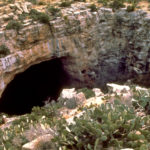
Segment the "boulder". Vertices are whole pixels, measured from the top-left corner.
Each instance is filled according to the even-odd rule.
[[[47,143],[48,141],[49,143],[52,138],[52,135],[48,134],[40,136],[34,140],[30,142],[25,144],[25,145],[22,146],[22,150],[38,150],[40,146],[41,146]],[[48,149],[51,150],[53,149]]]
[[[28,3],[22,3],[21,7],[22,7],[24,13],[29,13],[28,7]]]
[[[22,10],[20,3],[15,3],[16,8],[20,11],[23,12],[23,8]]]

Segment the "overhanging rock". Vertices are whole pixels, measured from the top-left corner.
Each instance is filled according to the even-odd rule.
[[[10,50],[11,54],[6,57],[0,59],[0,95],[4,91],[8,84],[14,79],[15,75],[26,70],[26,69],[35,64],[56,58],[61,58],[65,56],[68,59],[63,59],[62,61],[64,68],[68,73],[72,79],[71,86],[78,87],[82,87],[84,86],[105,88],[106,83],[111,82],[124,82],[130,79],[134,82],[148,86],[150,86],[150,82],[148,81],[150,70],[150,31],[149,33],[150,25],[150,15],[143,11],[128,12],[122,9],[114,13],[111,9],[99,8],[97,12],[92,12],[86,7],[81,6],[74,8],[67,8],[62,11],[68,17],[58,17],[54,20],[50,22],[50,26],[43,24],[38,24],[25,27],[17,33],[16,31],[12,30],[0,31],[0,45],[5,44]]]

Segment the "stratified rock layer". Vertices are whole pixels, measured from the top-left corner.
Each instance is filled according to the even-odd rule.
[[[63,17],[58,17],[54,20],[50,21],[50,25],[40,24],[39,23],[25,27],[18,32],[14,30],[6,30],[0,32],[0,45],[5,44],[10,50],[11,54],[4,58],[0,58],[0,93],[2,93],[8,84],[15,76],[17,74],[24,71],[31,66],[38,63],[55,58],[60,58],[65,57],[62,61],[64,68],[69,74],[71,79],[70,86],[79,87],[85,87],[83,86],[105,88],[106,83],[111,82],[124,82],[130,79],[134,82],[148,86],[150,86],[150,82],[148,81],[150,70],[150,19],[150,15],[142,11],[128,12],[124,9],[114,12],[110,9],[103,8],[99,8],[97,12],[92,12],[88,9],[86,4],[81,3],[77,4],[72,4],[71,8],[66,8],[62,10]]]

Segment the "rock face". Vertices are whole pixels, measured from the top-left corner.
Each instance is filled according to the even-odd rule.
[[[110,9],[103,8],[99,8],[97,12],[92,12],[87,8],[86,4],[73,5],[70,8],[66,8],[62,10],[64,17],[58,17],[54,20],[50,21],[50,25],[40,24],[39,23],[25,27],[18,32],[14,30],[4,30],[0,32],[0,45],[5,44],[10,50],[10,55],[0,59],[0,94],[4,91],[7,85],[12,81],[16,74],[24,71],[31,66],[38,63],[55,58],[63,58],[62,61],[64,68],[69,74],[71,79],[70,86],[79,87],[85,87],[83,86],[105,88],[106,83],[111,82],[124,82],[131,78],[133,82],[150,86],[150,82],[146,80],[149,78],[150,68],[150,30],[149,32],[150,24],[150,15],[142,11],[128,12],[124,9],[114,12]]]

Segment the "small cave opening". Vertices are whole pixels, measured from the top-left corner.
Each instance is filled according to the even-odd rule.
[[[42,106],[44,105],[44,101],[48,99],[49,98],[55,100],[58,98],[63,88],[69,84],[69,76],[66,71],[65,71],[63,66],[62,59],[60,58],[56,58],[51,60],[39,63],[30,67],[26,70],[23,72],[16,75],[12,81],[8,84],[1,97],[0,102],[0,112],[2,112],[6,113],[10,115],[19,115],[27,113],[30,113],[34,105],[35,106]]]

